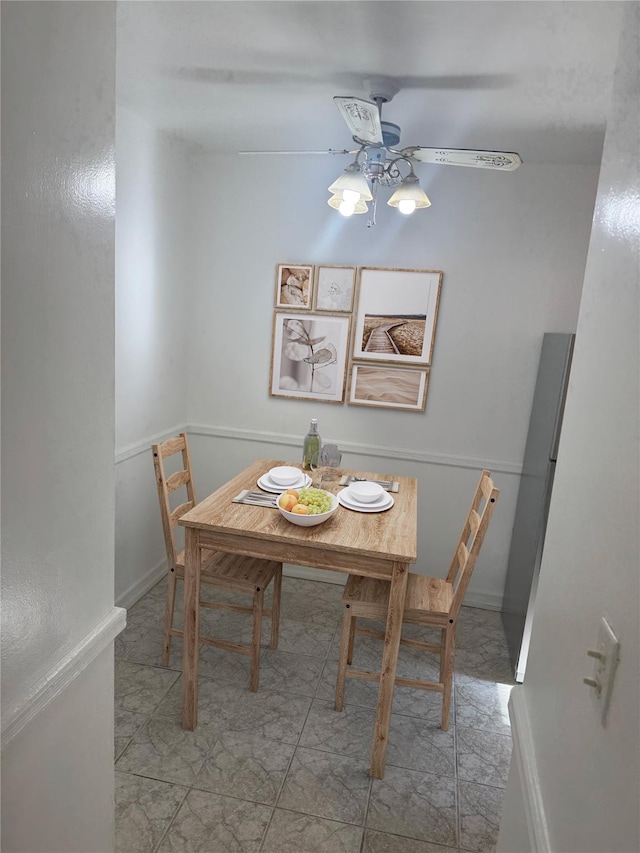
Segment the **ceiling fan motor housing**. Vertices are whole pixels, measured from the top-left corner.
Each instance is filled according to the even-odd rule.
[[[388,148],[395,148],[399,143],[401,130],[399,126],[393,123],[385,121],[381,121],[381,126],[384,145]]]

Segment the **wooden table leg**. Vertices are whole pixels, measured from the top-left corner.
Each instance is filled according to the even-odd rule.
[[[370,775],[375,778],[383,778],[391,717],[398,654],[401,634],[403,613],[408,577],[408,564],[394,562],[392,574],[385,637],[373,742]]]
[[[186,527],[185,532],[185,565],[184,598],[183,661],[183,696],[182,727],[187,730],[195,730],[197,723],[198,695],[198,657],[199,653],[200,617],[199,605],[200,595],[201,551],[199,544],[199,533],[197,529]]]

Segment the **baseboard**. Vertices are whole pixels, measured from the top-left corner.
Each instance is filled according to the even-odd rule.
[[[513,758],[516,762],[531,849],[535,853],[552,853],[543,801],[535,756],[534,745],[524,688],[516,685],[511,692],[509,706],[513,743]]]
[[[117,606],[128,610],[159,582],[166,575],[167,569],[166,557],[164,558],[151,569],[146,572],[144,576],[136,581],[124,592],[119,595],[115,602]]]
[[[348,576],[346,573],[332,571],[303,566],[285,564],[283,567],[283,576],[335,584],[344,585]]]
[[[283,571],[283,576],[342,585],[346,583],[347,573],[334,572],[302,566],[285,564]],[[479,593],[467,593],[463,605],[486,610],[501,611],[502,598],[494,595]]]
[[[463,602],[464,606],[475,607],[480,609],[496,611],[502,612],[502,595],[487,593],[467,591]]]
[[[3,713],[2,724],[2,749],[6,746],[19,732],[63,692],[115,638],[126,627],[126,610],[115,606],[108,615],[88,634],[17,703]]]

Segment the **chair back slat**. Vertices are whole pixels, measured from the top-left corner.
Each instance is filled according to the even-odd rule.
[[[162,443],[152,444],[152,450],[167,558],[169,567],[175,567],[177,554],[176,549],[174,529],[180,518],[197,503],[193,481],[188,441],[186,433],[182,433],[177,437],[171,438]],[[168,477],[165,475],[164,460],[180,452],[182,456],[183,470],[179,471]],[[172,511],[170,506],[169,495],[182,486],[186,487],[187,501]]]
[[[500,491],[494,484],[489,471],[483,470],[466,520],[447,576],[447,582],[452,584],[454,588],[453,600],[449,616],[450,620],[454,620],[457,616],[470,581],[472,573],[499,495]]]
[[[485,500],[489,500],[491,497],[494,489],[494,485],[489,472],[485,470],[482,475],[486,474],[486,476],[482,476],[480,482],[480,489],[481,493]]]
[[[186,470],[175,472],[175,473],[165,480],[168,493],[170,493],[187,484],[187,483],[191,478],[190,472]]]
[[[152,445],[158,449],[159,456],[163,459],[173,455],[178,452],[184,450],[186,445],[186,434],[182,433],[177,437],[173,437],[166,440],[162,444]]]
[[[170,513],[170,523],[172,528],[174,528],[182,517],[184,515],[195,506],[191,500],[180,505]]]

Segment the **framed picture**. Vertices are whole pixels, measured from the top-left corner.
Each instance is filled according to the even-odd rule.
[[[319,311],[351,312],[353,308],[354,291],[356,268],[352,266],[317,266],[315,284],[315,309]]]
[[[426,397],[429,374],[429,368],[414,368],[385,365],[352,363],[348,396],[348,403],[354,405],[371,406],[385,408],[424,412],[426,405]]]
[[[320,400],[331,402],[343,402],[346,377],[346,366],[351,318],[345,315],[327,315],[275,312],[274,321],[270,386],[270,396]]]
[[[359,359],[422,365],[431,365],[442,276],[442,271],[361,267],[359,274],[356,314],[353,343],[353,359]]]
[[[313,274],[314,266],[309,265],[278,264],[276,272],[276,287],[275,308],[287,308],[291,310],[311,310],[312,304]]]

